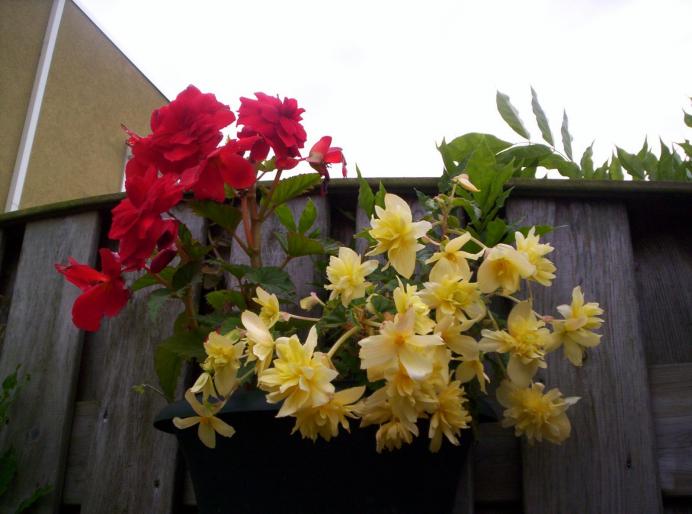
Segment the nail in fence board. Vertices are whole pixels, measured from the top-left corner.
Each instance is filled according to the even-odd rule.
[[[653,429],[643,345],[640,337],[632,252],[627,214],[624,205],[589,202],[520,199],[509,201],[508,218],[526,225],[534,223],[549,224],[558,228],[546,238],[556,249],[550,256],[559,271],[551,288],[534,287],[536,301],[534,307],[539,313],[556,315],[555,306],[571,302],[571,290],[576,285],[581,285],[587,301],[598,301],[605,310],[602,344],[590,353],[583,367],[575,368],[565,358],[560,350],[548,356],[548,368],[543,374],[548,389],[558,387],[565,396],[579,396],[582,400],[568,411],[572,424],[572,436],[561,445],[539,444],[532,447],[525,445],[523,455],[524,504],[526,512],[541,514],[622,512],[654,514],[661,511]]]
[[[83,263],[95,264],[97,243],[99,232],[99,218],[97,213],[87,213],[59,219],[46,220],[29,223],[26,228],[17,273],[17,285],[14,289],[0,361],[0,377],[5,377],[21,364],[20,375],[31,374],[31,380],[24,387],[10,414],[10,422],[0,433],[0,448],[8,448],[11,443],[17,453],[19,473],[9,491],[0,501],[0,512],[13,512],[19,502],[33,493],[37,486],[50,485],[54,489],[32,512],[49,513],[57,511],[61,495],[68,441],[72,424],[73,404],[81,354],[82,333],[72,325],[71,314],[72,304],[81,291],[67,281],[53,268],[56,262],[66,263],[69,255]]]
[[[116,317],[105,322],[100,331],[91,335],[86,342],[84,370],[80,390],[80,398],[99,400],[99,408],[90,447],[88,463],[82,490],[81,514],[166,513],[172,512],[175,485],[177,441],[174,436],[155,430],[152,424],[155,415],[167,402],[149,390],[144,394],[134,393],[132,386],[143,383],[158,385],[153,359],[155,347],[172,333],[172,322],[181,310],[180,302],[169,301],[162,307],[156,320],[149,319],[146,303],[149,290],[143,290],[136,293],[125,309]],[[203,234],[202,220],[186,211],[178,215],[186,223],[194,238],[201,239]]]
[[[316,291],[315,280],[319,278],[316,268],[312,263],[312,256],[304,256],[292,259],[285,268],[291,279],[296,289],[296,301],[309,295],[311,291]],[[285,257],[285,253],[276,238],[275,232],[286,233],[285,229],[274,215],[263,223],[261,238],[263,266],[281,266]],[[315,195],[310,197],[317,208],[318,216],[313,226],[309,232],[319,228],[321,235],[328,236],[330,225],[328,200],[324,197]],[[297,223],[309,197],[305,196],[287,202]],[[249,264],[249,258],[234,240],[231,252],[231,262],[238,264]],[[241,240],[245,241],[242,223],[236,232]]]

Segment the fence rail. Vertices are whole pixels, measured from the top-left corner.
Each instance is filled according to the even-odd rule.
[[[562,446],[527,446],[496,423],[482,424],[480,440],[474,445],[455,506],[456,513],[692,513],[692,230],[692,184],[631,182],[517,181],[506,210],[509,220],[553,225],[560,228],[546,237],[557,247],[553,255],[559,272],[553,287],[540,290],[535,301],[544,312],[569,301],[572,285],[579,284],[606,309],[603,344],[592,352],[582,368],[569,367],[551,354],[546,383],[583,398],[571,412],[573,434]],[[83,334],[71,325],[71,305],[79,292],[54,271],[53,263],[66,261],[68,255],[94,265],[98,246],[107,244],[108,213],[122,195],[111,195],[0,216],[0,323],[4,327],[0,358],[0,377],[13,371],[19,363],[31,379],[13,410],[10,423],[0,433],[0,450],[13,444],[18,456],[20,473],[12,491],[0,501],[0,512],[7,512],[38,485],[51,484],[54,491],[36,512],[93,513],[151,513],[194,512],[195,499],[178,456],[174,437],[154,431],[151,421],[164,402],[154,395],[136,395],[131,390],[132,384],[156,382],[150,350],[171,331],[172,310],[154,323],[146,319],[146,309],[140,292],[118,318],[106,321],[98,334]],[[354,181],[334,181],[328,196],[314,198],[321,212],[320,229],[346,244],[366,219],[358,210]],[[414,187],[429,192],[435,187],[432,179],[384,180],[386,187],[415,203]],[[300,294],[308,293],[314,274],[310,264],[296,262],[290,270]],[[267,227],[267,263],[273,260],[272,227]],[[190,218],[190,229],[202,236],[205,227]],[[305,199],[296,199],[293,206],[297,210]]]

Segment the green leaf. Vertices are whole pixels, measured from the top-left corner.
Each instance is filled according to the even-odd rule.
[[[358,205],[366,214],[370,218],[374,212],[374,194],[369,184],[362,176],[358,166],[356,166],[356,171],[358,179],[359,185]]]
[[[204,360],[206,355],[203,346],[204,336],[199,333],[189,332],[184,332],[175,334],[161,343],[156,348],[154,358],[155,368],[162,390],[170,400],[174,398],[183,360],[189,360],[194,358],[201,362]]]
[[[16,474],[17,466],[17,461],[16,454],[13,448],[10,448],[4,452],[0,458],[0,496],[4,495],[7,491],[12,481]]]
[[[624,150],[616,146],[617,156],[621,164],[632,176],[635,180],[644,180],[646,172],[643,163],[637,155],[630,154]]]
[[[520,119],[517,111],[511,103],[509,97],[509,96],[497,91],[496,98],[497,109],[505,122],[518,134],[526,139],[530,139],[529,133]]]
[[[386,193],[386,191],[382,182],[380,180],[379,184],[379,188],[378,191],[375,195],[374,200],[374,204],[379,207],[384,208],[385,206],[384,200]]]
[[[166,301],[170,298],[171,292],[168,288],[162,288],[154,291],[150,294],[147,300],[147,304],[148,318],[151,321],[155,321],[161,308]]]
[[[533,87],[531,87],[532,103],[532,109],[534,114],[540,131],[544,140],[554,147],[554,139],[546,116],[538,100],[536,92]]]
[[[512,146],[511,143],[502,140],[490,134],[478,133],[467,133],[447,143],[443,140],[438,149],[442,156],[447,171],[454,176],[464,171],[468,160],[477,148],[484,142],[494,155]]]
[[[483,243],[490,247],[495,245],[502,240],[507,230],[507,226],[505,222],[501,219],[492,219],[487,225],[484,235]]]
[[[134,281],[130,287],[130,290],[133,292],[155,285],[159,285],[160,283],[157,278],[150,274],[146,273]],[[176,268],[170,266],[163,269],[159,274],[165,281],[170,281],[176,269]]]
[[[543,144],[530,144],[528,145],[518,145],[507,149],[497,154],[498,161],[504,164],[509,164],[513,159],[520,167],[534,167],[539,165],[541,159],[553,154],[553,149]]]
[[[319,173],[309,173],[305,174],[295,175],[281,180],[277,186],[271,198],[271,206],[275,207],[291,199],[299,196],[311,190],[322,181]],[[262,205],[266,205],[266,195],[262,200]]]
[[[690,114],[686,112],[684,112],[684,121],[687,126],[692,128],[692,114]]]
[[[571,144],[573,139],[569,131],[568,117],[565,110],[563,110],[563,119],[561,128],[561,132],[563,147],[565,152],[569,159],[573,159],[572,148]]]
[[[240,310],[246,309],[246,304],[244,296],[239,291],[227,289],[225,290],[221,290],[209,292],[205,297],[208,303],[216,310],[222,312],[229,312],[232,307],[236,307]]]
[[[201,270],[201,262],[197,261],[191,261],[178,268],[173,275],[171,283],[173,289],[178,291],[191,284],[196,277],[198,277]]]
[[[277,217],[280,223],[289,230],[294,231],[296,230],[296,227],[292,211],[287,204],[282,204],[275,208],[274,213]]]
[[[582,170],[583,178],[588,179],[592,178],[594,174],[593,161],[593,141],[590,146],[586,148],[581,158],[580,164]]]
[[[660,141],[661,153],[658,164],[655,180],[668,180],[673,179],[673,156],[671,150],[665,144],[661,139]]]
[[[609,170],[609,166],[610,164],[608,160],[606,160],[601,166],[594,170],[594,173],[592,178],[597,179],[603,179],[607,178]]]
[[[196,214],[209,219],[223,228],[230,233],[234,233],[238,225],[242,219],[242,215],[240,210],[228,204],[224,204],[212,201],[192,201],[191,206]]]
[[[289,232],[287,235],[286,253],[292,257],[297,257],[309,255],[323,255],[325,250],[322,244],[319,240],[313,239],[297,232]]]
[[[312,199],[308,198],[308,199],[299,219],[298,230],[300,233],[304,233],[308,231],[313,225],[317,217],[317,209]],[[295,227],[293,230],[295,231]]]
[[[242,264],[234,264],[221,260],[217,260],[213,261],[226,271],[230,273],[234,276],[239,279],[243,278],[248,272],[254,269],[250,266]]]
[[[295,288],[287,272],[277,267],[266,266],[261,268],[251,268],[244,276],[246,281],[259,285],[268,292],[276,294],[280,296],[293,297],[295,293]]]
[[[554,153],[539,160],[539,165],[549,169],[555,169],[563,176],[574,179],[577,178],[581,178],[581,171],[578,165],[565,159],[561,156]]]
[[[27,511],[30,508],[37,504],[40,499],[48,495],[54,489],[49,485],[45,485],[34,490],[34,492],[27,498],[22,501],[15,512],[15,514],[20,514]]]
[[[623,180],[624,176],[622,170],[619,159],[615,156],[613,156],[610,163],[609,170],[609,178],[612,180]]]

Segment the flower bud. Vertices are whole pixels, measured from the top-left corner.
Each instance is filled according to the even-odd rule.
[[[470,180],[468,175],[464,173],[454,177],[453,180],[455,182],[459,185],[464,189],[471,192],[481,192]]]

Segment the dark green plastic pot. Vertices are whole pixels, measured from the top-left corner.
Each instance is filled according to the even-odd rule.
[[[195,415],[185,400],[169,405],[160,412],[155,421],[156,428],[177,436],[192,479],[200,514],[313,514],[353,514],[446,513],[451,512],[471,437],[470,431],[464,431],[461,446],[457,447],[444,443],[439,453],[433,454],[428,451],[429,440],[425,433],[401,450],[379,454],[375,451],[375,427],[358,428],[358,420],[351,422],[351,433],[343,432],[331,442],[303,440],[298,433],[290,435],[294,420],[274,418],[279,406],[267,404],[260,391],[237,391],[218,416],[237,429],[232,438],[217,437],[216,449],[208,449],[198,439],[196,426],[181,431],[171,424],[174,417],[187,417]],[[427,423],[422,421],[421,428],[427,430]]]

